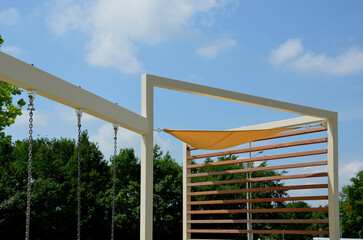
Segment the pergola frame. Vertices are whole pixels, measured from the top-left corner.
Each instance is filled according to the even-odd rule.
[[[263,127],[286,127],[321,121],[326,121],[328,136],[328,180],[329,210],[329,233],[330,239],[335,240],[339,239],[338,163],[338,117],[336,112],[329,111],[280,101],[245,94],[161,77],[147,74],[142,75],[142,113],[139,115],[70,83],[4,53],[0,52],[0,79],[15,86],[28,90],[36,90],[37,94],[65,105],[77,109],[82,109],[84,112],[111,123],[117,123],[122,127],[142,135],[141,152],[141,187],[140,240],[152,240],[153,220],[153,151],[154,87],[161,88],[232,101],[304,115],[307,117],[302,117],[241,128],[245,130]],[[188,239],[187,229],[186,199],[187,169],[183,166],[183,236],[184,240]],[[188,153],[184,151],[184,162]]]

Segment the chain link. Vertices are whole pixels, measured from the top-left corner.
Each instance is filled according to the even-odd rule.
[[[32,138],[33,131],[33,111],[35,111],[33,101],[35,97],[35,91],[30,91],[28,92],[29,102],[27,110],[29,110],[29,139],[28,160],[28,164],[27,195],[27,199],[26,220],[26,227],[25,240],[29,240],[30,226],[31,197],[32,177],[32,151],[33,137]]]
[[[116,166],[117,148],[117,134],[119,126],[118,124],[115,124],[113,125],[114,129],[114,147],[113,166],[113,185],[112,192],[113,196],[112,201],[112,216],[111,235],[111,240],[115,239],[114,238],[114,234],[115,216],[115,198],[116,198],[115,194],[116,182]]]
[[[77,109],[76,111],[78,122],[77,127],[78,125],[78,141],[77,145],[78,161],[78,179],[77,198],[77,223],[77,240],[80,240],[81,238],[81,123],[82,111],[81,109]]]

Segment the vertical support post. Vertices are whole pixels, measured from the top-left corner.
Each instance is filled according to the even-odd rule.
[[[186,240],[191,239],[191,233],[188,233],[188,228],[189,230],[191,226],[192,225],[186,222],[191,219],[190,214],[186,214],[188,213],[186,212],[191,210],[191,206],[186,204],[191,200],[191,197],[186,195],[190,192],[190,189],[192,187],[188,187],[187,184],[190,183],[190,178],[187,177],[188,174],[190,174],[191,170],[187,168],[188,164],[188,162],[187,157],[190,156],[190,150],[188,150],[187,145],[186,143],[183,143],[183,240]]]
[[[153,240],[153,86],[151,81],[147,81],[147,75],[142,75],[142,116],[147,118],[148,124],[149,134],[142,134],[141,155],[141,195],[140,222],[140,240]]]
[[[247,229],[248,231],[252,230],[252,223],[248,221],[252,220],[251,219],[251,214],[249,211],[247,214]],[[247,234],[247,238],[248,240],[252,240],[252,236],[250,235],[253,233],[248,232]],[[249,178],[251,178],[251,172],[246,172],[246,180]],[[246,181],[246,185],[246,189],[249,189],[249,183],[250,185],[250,190],[251,188],[251,182]],[[252,199],[252,194],[248,192],[246,194],[247,201],[250,197],[250,194]],[[247,210],[250,210],[250,202],[247,202]],[[247,169],[249,164],[251,169],[251,161],[250,163],[246,163],[246,167]],[[250,150],[249,155],[250,160],[252,157],[252,153]],[[249,147],[251,150],[251,142],[249,142]],[[250,177],[248,176],[249,174],[250,176]]]
[[[330,240],[338,240],[340,237],[339,230],[339,201],[338,196],[339,192],[338,179],[338,117],[336,112],[334,117],[327,120],[328,147],[328,195],[329,217],[329,236]]]

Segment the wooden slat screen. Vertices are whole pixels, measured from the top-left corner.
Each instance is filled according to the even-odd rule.
[[[328,235],[327,180],[328,173],[320,168],[327,166],[327,146],[326,127],[314,127],[308,129],[296,130],[277,134],[268,138],[251,143],[252,147],[247,147],[226,151],[208,153],[189,146],[187,148],[188,153],[187,160],[187,198],[188,213],[187,227],[188,239],[237,239],[246,238],[246,234],[251,233],[261,236],[279,234],[290,235]],[[199,154],[191,155],[192,151],[198,151]],[[247,230],[247,223],[251,226],[251,230]],[[314,201],[320,201],[318,207]],[[312,203],[316,206],[311,206],[306,203]],[[248,220],[246,214],[251,214]],[[249,209],[245,208],[248,202]]]

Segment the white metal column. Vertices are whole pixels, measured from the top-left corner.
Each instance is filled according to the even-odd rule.
[[[140,201],[141,205],[140,214],[140,240],[153,240],[153,88],[152,83],[147,81],[147,75],[142,75],[142,116],[146,118],[148,123],[148,129],[150,129],[149,134],[142,134],[141,155],[141,197]]]
[[[189,202],[191,197],[186,195],[189,191],[190,193],[190,187],[187,186],[188,183],[190,183],[190,178],[187,177],[188,174],[190,174],[191,170],[187,168],[188,164],[188,162],[187,157],[190,156],[190,152],[187,148],[187,144],[183,142],[183,240],[186,240],[191,239],[191,234],[186,231],[191,228],[190,227],[191,224],[187,223],[187,221],[191,219],[189,214],[186,212],[191,210],[191,206],[187,205],[188,200]]]
[[[328,148],[328,190],[329,224],[329,238],[332,240],[336,240],[340,239],[339,218],[339,201],[338,197],[339,193],[338,178],[338,122],[337,124],[338,118],[337,113],[335,113],[335,117],[327,119]]]

